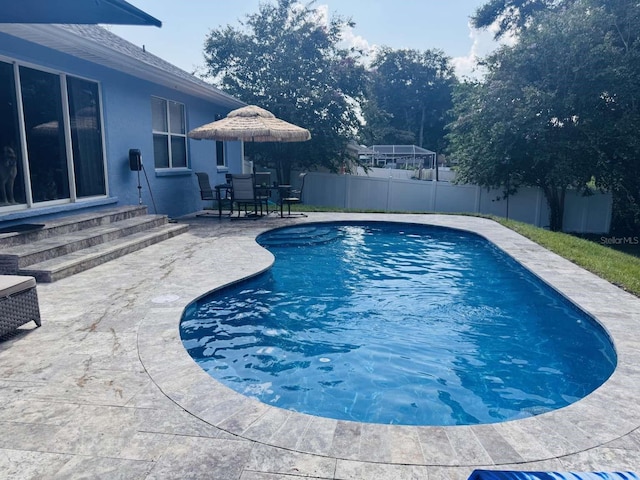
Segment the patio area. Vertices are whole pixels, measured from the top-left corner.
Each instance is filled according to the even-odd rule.
[[[640,382],[640,300],[490,220],[468,216],[311,213],[308,218],[282,219],[275,215],[245,222],[193,217],[180,219],[191,227],[186,233],[65,279],[37,286],[43,327],[30,324],[0,341],[0,477],[14,479],[185,479],[294,480],[298,478],[355,480],[466,479],[475,468],[510,470],[587,471],[636,471],[640,469],[640,407],[637,400]],[[217,383],[196,365],[180,343],[178,324],[185,305],[210,291],[267,269],[274,258],[254,241],[256,236],[267,229],[315,221],[368,220],[372,219],[431,224],[467,229],[485,236],[600,321],[614,340],[618,355],[618,368],[606,383],[584,399],[560,410],[522,420],[488,425],[449,427],[405,427],[355,423],[314,417],[274,408],[242,396]]]

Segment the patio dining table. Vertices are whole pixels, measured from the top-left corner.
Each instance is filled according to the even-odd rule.
[[[232,217],[234,211],[233,200],[233,189],[232,184],[228,183],[214,185],[216,203],[218,207],[218,217],[223,218],[224,205],[228,205],[229,209],[228,217]],[[291,185],[267,185],[261,184],[259,185],[255,185],[255,190],[258,191],[267,192],[267,196],[271,197],[272,193],[276,192],[278,196],[278,205],[280,202],[280,198],[283,194],[291,189]],[[266,215],[278,211],[275,209],[270,212],[267,205],[267,210]]]

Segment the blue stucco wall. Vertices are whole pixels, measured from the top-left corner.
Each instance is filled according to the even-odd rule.
[[[41,68],[74,75],[99,82],[102,95],[109,198],[117,200],[118,205],[138,204],[138,174],[129,169],[128,150],[135,147],[141,151],[144,169],[140,174],[142,201],[151,211],[177,217],[200,210],[204,204],[201,200],[194,171],[205,171],[209,173],[213,184],[224,181],[224,172],[218,172],[215,156],[215,142],[188,140],[189,169],[174,174],[161,170],[156,172],[154,167],[150,96],[158,96],[186,104],[187,130],[215,120],[216,115],[226,115],[229,109],[183,93],[179,91],[148,82],[129,75],[0,33],[0,53],[4,61],[17,60],[35,68]],[[240,172],[242,167],[241,154],[242,149],[240,142],[227,142],[227,155],[229,171]],[[24,216],[33,216],[38,213],[35,207],[29,212],[23,212]],[[71,210],[80,206],[76,204],[66,207]],[[57,211],[64,210],[66,206],[60,206]],[[4,217],[0,211],[0,222]]]

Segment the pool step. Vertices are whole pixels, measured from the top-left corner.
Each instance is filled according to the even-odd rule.
[[[328,243],[334,241],[339,237],[339,233],[335,228],[320,226],[302,226],[287,228],[270,232],[263,238],[259,238],[259,243],[264,246],[276,246],[280,247],[289,246],[301,246]]]

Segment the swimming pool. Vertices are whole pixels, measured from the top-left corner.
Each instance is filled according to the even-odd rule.
[[[187,307],[181,326],[182,341],[194,359],[215,378],[238,391],[272,405],[331,418],[411,425],[450,425],[488,423],[526,417],[568,405],[597,388],[612,373],[616,360],[610,341],[596,322],[558,295],[481,237],[455,230],[414,225],[361,223],[310,225],[274,231],[261,236],[258,241],[272,251],[277,259],[270,272],[213,294]]]

